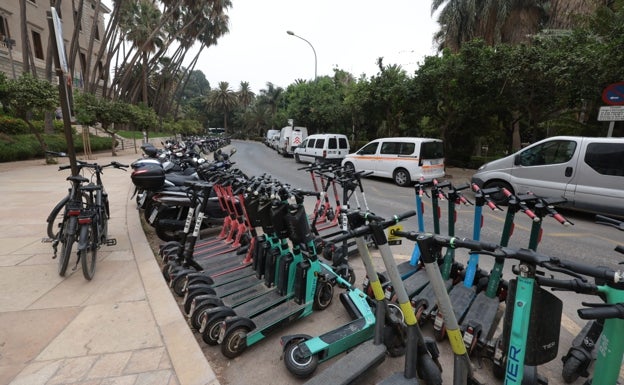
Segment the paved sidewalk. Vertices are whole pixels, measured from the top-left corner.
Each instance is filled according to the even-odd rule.
[[[57,261],[52,259],[52,244],[40,243],[46,232],[46,218],[50,210],[62,197],[68,186],[65,178],[70,171],[58,172],[56,165],[45,165],[43,160],[9,163],[0,163],[0,195],[2,202],[0,209],[0,385],[40,385],[67,384],[100,385],[138,385],[142,384],[185,385],[220,384],[185,321],[161,274],[144,234],[131,196],[133,189],[129,172],[106,168],[103,180],[110,197],[111,211],[109,234],[117,239],[117,245],[99,249],[95,276],[91,282],[84,280],[80,267],[74,272],[75,256],[71,258],[67,276],[61,278],[57,272]],[[93,161],[104,164],[114,160],[128,164],[139,157],[132,149],[113,158],[108,154],[96,154]],[[59,159],[63,165],[68,159]]]

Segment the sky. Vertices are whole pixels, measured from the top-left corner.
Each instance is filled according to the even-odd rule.
[[[266,89],[267,81],[284,88],[298,79],[313,80],[315,72],[315,53],[308,43],[296,37],[286,34],[288,30],[305,39],[315,48],[317,60],[317,76],[333,75],[333,69],[338,68],[349,72],[357,78],[363,73],[368,77],[378,74],[377,57],[384,57],[383,65],[398,64],[411,75],[425,57],[437,54],[432,35],[439,29],[434,17],[431,16],[431,1],[419,0],[390,0],[386,1],[358,0],[232,0],[232,6],[228,12],[230,18],[229,33],[218,40],[217,45],[203,50],[195,69],[203,71],[213,90],[222,81],[228,82],[232,91],[238,91],[241,81],[249,82],[251,89],[257,93],[261,89]]]

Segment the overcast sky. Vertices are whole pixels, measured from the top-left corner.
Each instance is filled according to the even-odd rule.
[[[384,57],[384,64],[399,64],[411,75],[423,57],[436,54],[433,36],[438,27],[430,12],[431,1],[419,0],[391,0],[387,1],[357,0],[232,0],[232,7],[228,12],[230,19],[230,33],[219,39],[217,45],[204,49],[195,68],[204,72],[212,88],[217,88],[219,81],[228,81],[232,90],[237,91],[241,81],[248,81],[254,93],[266,88],[267,81],[284,88],[298,79],[314,79],[314,54],[312,49],[305,41],[285,33],[288,29],[310,42],[316,51],[318,76],[333,75],[333,67],[345,70],[357,77],[362,73],[370,77],[378,72],[376,61],[378,57]]]

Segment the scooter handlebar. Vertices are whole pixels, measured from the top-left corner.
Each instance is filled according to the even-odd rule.
[[[610,304],[612,305],[599,304],[599,306],[587,308],[579,309],[578,308],[577,312],[580,318],[588,320],[591,319],[602,319],[617,318],[624,319],[624,303]]]

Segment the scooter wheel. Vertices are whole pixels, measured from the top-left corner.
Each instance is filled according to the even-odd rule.
[[[243,353],[247,346],[246,343],[246,339],[249,328],[245,326],[238,326],[230,330],[227,330],[224,336],[224,338],[221,344],[221,351],[224,356],[231,359],[236,357]]]
[[[439,367],[433,359],[427,352],[423,354],[419,355],[417,369],[418,377],[423,379],[428,385],[442,385],[442,380],[441,371]]]
[[[202,339],[207,345],[214,346],[218,345],[218,341],[222,322],[224,318],[216,318],[209,321],[208,322],[202,334]]]
[[[333,297],[333,286],[329,282],[322,280],[318,280],[317,285],[316,292],[314,297],[313,308],[315,310],[325,310],[331,304]]]
[[[185,294],[184,287],[186,280],[186,275],[188,274],[179,274],[175,276],[171,282],[171,286],[175,294],[180,297],[184,297]]]
[[[189,315],[191,325],[194,329],[199,331],[201,327],[201,318],[203,313],[208,310],[214,307],[215,305],[211,303],[201,303],[193,309],[193,312]],[[218,339],[218,334],[217,337]]]
[[[571,356],[565,360],[562,370],[562,374],[563,380],[567,383],[572,383],[576,381],[580,375],[583,370],[583,363],[575,357]]]
[[[284,353],[284,362],[287,369],[297,378],[307,378],[312,375],[318,366],[319,359],[316,353],[305,358],[302,354],[299,344],[306,340],[298,339],[290,342],[286,347]]]

